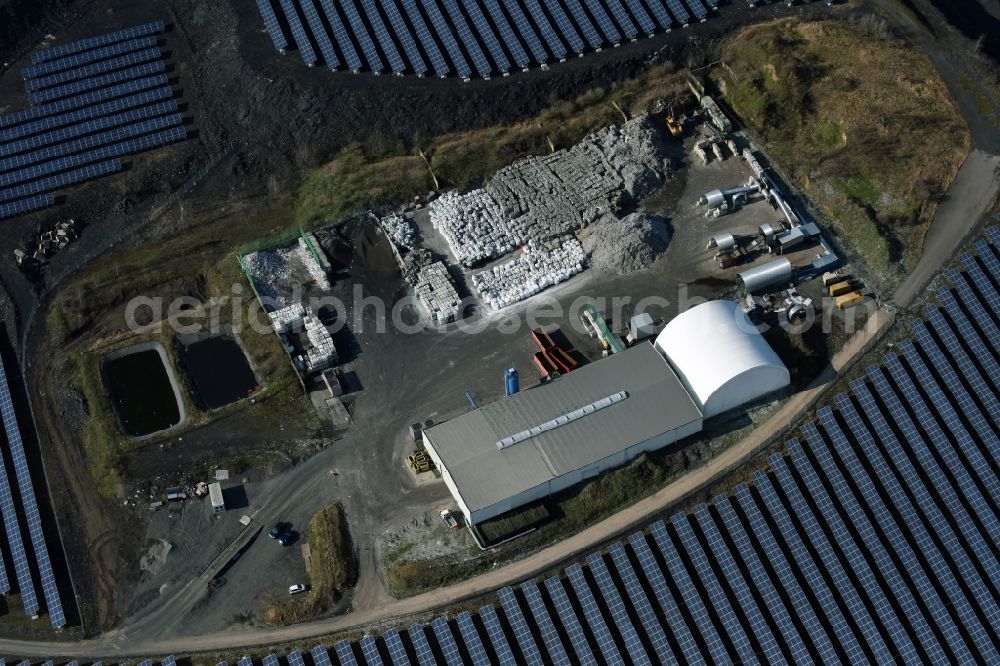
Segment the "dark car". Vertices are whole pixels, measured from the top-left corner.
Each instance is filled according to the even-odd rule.
[[[290,544],[294,539],[294,534],[290,531],[285,531],[277,536],[277,540],[282,546],[286,546]]]
[[[283,534],[289,530],[289,524],[284,522],[278,522],[270,529],[268,534],[270,538],[277,539]]]

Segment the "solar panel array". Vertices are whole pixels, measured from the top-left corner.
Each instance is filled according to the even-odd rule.
[[[692,15],[680,0],[576,0],[319,0],[322,17],[316,7],[316,0],[256,0],[264,27],[276,49],[283,53],[293,43],[306,65],[313,66],[321,62],[331,70],[347,69],[356,72],[366,69],[377,74],[387,70],[399,75],[411,73],[421,76],[432,70],[437,76],[482,77],[508,73],[513,66],[526,69],[532,64],[543,65],[564,59],[570,51],[582,56],[586,50],[618,45],[624,40],[687,26]],[[706,20],[710,10],[699,0],[685,0],[697,20]],[[356,46],[365,58],[359,59]]]
[[[38,51],[31,56],[33,65],[22,70],[30,107],[0,116],[0,219],[26,214],[55,204],[55,191],[123,169],[119,158],[179,141],[187,138],[158,44],[158,36],[167,26],[160,20],[91,38]]]
[[[1000,663],[1000,479],[1000,444],[996,436],[1000,414],[1000,232],[990,230],[991,242],[976,243],[974,253],[959,257],[965,271],[947,273],[952,285],[938,291],[939,306],[925,309],[926,321],[913,323],[915,342],[905,341],[817,414],[817,421],[802,427],[802,441],[793,440],[760,471],[726,495],[636,533],[539,584],[532,581],[499,590],[497,604],[407,629],[336,646],[340,664],[727,663]]]

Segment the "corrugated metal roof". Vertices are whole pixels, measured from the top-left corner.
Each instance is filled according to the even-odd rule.
[[[701,413],[663,357],[649,344],[641,344],[623,352],[584,366],[547,384],[504,398],[428,430],[426,435],[446,467],[470,511],[485,508],[565,474],[588,466],[644,441],[701,420]],[[498,440],[538,425],[617,392],[625,391],[629,398],[599,411],[501,450],[495,445]]]

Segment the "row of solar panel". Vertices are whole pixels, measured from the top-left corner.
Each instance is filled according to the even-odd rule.
[[[692,17],[704,21],[718,0],[685,0],[687,7],[679,0],[480,0],[462,3],[453,0],[356,0],[276,0],[257,0],[258,7],[274,46],[283,53],[291,39],[306,64],[313,67],[321,60],[329,69],[369,70],[378,74],[388,69],[397,75],[409,72],[422,76],[432,71],[435,75],[484,76],[507,72],[515,65],[523,69],[532,63],[541,64],[612,44],[688,24]]]

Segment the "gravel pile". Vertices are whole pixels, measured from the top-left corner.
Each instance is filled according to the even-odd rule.
[[[530,240],[541,240],[566,234],[589,224],[618,209],[624,200],[639,198],[664,182],[669,166],[650,120],[645,116],[630,121],[620,128],[610,127],[595,132],[572,148],[541,157],[529,157],[499,171],[485,187],[465,194],[449,192],[430,205],[431,221],[446,239],[456,259],[467,267],[503,256]]]
[[[645,270],[665,252],[670,239],[669,231],[664,220],[655,216],[650,216],[640,213],[634,213],[621,219],[609,215],[590,228],[588,236],[583,240],[583,247],[590,255],[590,265],[596,271],[607,274],[622,275]]]

